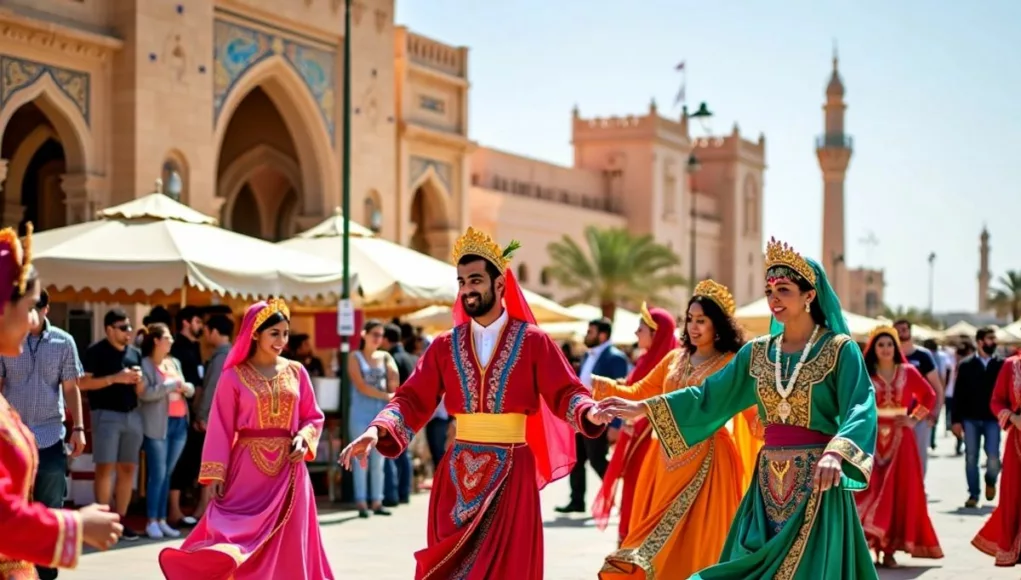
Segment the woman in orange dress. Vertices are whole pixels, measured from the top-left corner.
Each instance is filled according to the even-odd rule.
[[[592,509],[597,528],[603,531],[607,526],[619,485],[622,481],[618,545],[627,537],[633,502],[636,494],[644,494],[648,490],[637,490],[637,485],[641,466],[651,443],[651,426],[647,418],[643,418],[622,429]],[[649,309],[644,302],[641,309],[641,319],[636,334],[638,346],[644,353],[637,361],[635,367],[623,384],[631,385],[646,377],[668,354],[679,347],[674,318],[668,311],[660,308]]]
[[[733,417],[730,423],[730,430],[733,440],[738,452],[743,469],[743,476],[741,482],[742,490],[747,490],[753,479],[758,461],[759,452],[764,444],[765,429],[759,418],[757,407],[753,406]]]
[[[729,432],[723,427],[710,438],[670,461],[662,451],[652,448],[644,457],[640,471],[627,535],[618,549],[607,557],[599,575],[602,580],[657,577],[684,578],[718,561],[728,530],[741,501],[744,477],[741,459]],[[627,387],[602,377],[592,377],[596,400],[612,396],[640,400],[699,383],[726,365],[743,344],[740,330],[732,317],[735,309],[734,299],[727,288],[710,279],[697,284],[688,306],[682,347],[671,352],[644,378]]]
[[[989,519],[971,543],[981,551],[994,557],[996,566],[1011,567],[1021,564],[1021,356],[1015,355],[1006,360],[999,373],[991,400],[990,406],[1000,425],[1007,433],[1002,462],[1000,500]]]
[[[925,419],[936,400],[936,391],[903,356],[897,331],[890,326],[880,326],[872,331],[864,352],[864,361],[874,386],[879,424],[874,466],[868,488],[856,495],[856,502],[869,547],[876,552],[878,567],[898,567],[894,554],[897,550],[906,552],[915,558],[940,559],[943,553],[928,513],[923,475],[913,430],[914,424]],[[917,403],[913,411],[907,412],[913,402]]]

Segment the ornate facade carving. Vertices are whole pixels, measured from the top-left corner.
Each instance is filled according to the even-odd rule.
[[[409,187],[414,187],[420,178],[431,168],[442,183],[448,193],[452,192],[451,185],[451,179],[453,174],[453,170],[450,164],[427,158],[418,156],[411,156],[410,160]]]
[[[109,205],[109,184],[105,177],[86,173],[66,174],[61,177],[61,186],[65,194],[66,213],[66,221],[68,225],[94,220],[98,211]]]
[[[103,61],[109,60],[114,50],[119,49],[122,43],[117,39],[105,37],[97,37],[95,43],[63,34],[58,28],[50,27],[44,30],[35,28],[18,22],[5,22],[0,27],[0,37],[20,44],[44,48],[61,52],[74,58]]]
[[[17,92],[31,86],[42,77],[50,76],[57,87],[72,101],[87,125],[90,121],[91,93],[90,88],[91,78],[89,73],[54,66],[25,59],[0,54],[0,107],[4,106]]]

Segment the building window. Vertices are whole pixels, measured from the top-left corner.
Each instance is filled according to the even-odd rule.
[[[184,182],[183,173],[178,163],[174,159],[170,159],[164,162],[162,170],[163,193],[176,201],[181,201],[184,188]]]
[[[550,284],[550,280],[551,276],[549,267],[541,269],[540,276],[540,282],[543,286],[547,286]]]
[[[877,291],[871,290],[866,292],[865,300],[865,304],[866,314],[871,313],[876,311],[880,309],[880,303]]]
[[[676,210],[677,186],[677,181],[672,173],[668,172],[665,176],[663,190],[664,200],[664,216],[673,216]]]
[[[528,270],[527,265],[522,263],[518,267],[518,281],[523,284],[528,282]]]
[[[445,102],[442,100],[427,96],[420,96],[420,108],[440,114],[445,114]]]

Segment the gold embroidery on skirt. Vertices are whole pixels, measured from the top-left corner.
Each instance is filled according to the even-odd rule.
[[[289,462],[289,454],[291,439],[282,437],[255,437],[239,439],[238,444],[241,448],[246,448],[253,463],[263,474],[269,477],[274,477],[280,474],[283,469]]]

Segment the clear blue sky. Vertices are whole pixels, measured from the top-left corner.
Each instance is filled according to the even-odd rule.
[[[993,276],[1021,264],[1021,1],[879,0],[834,3],[815,0],[752,1],[620,0],[397,0],[397,20],[419,33],[470,49],[470,136],[481,144],[570,165],[570,110],[577,103],[583,116],[644,113],[652,97],[668,115],[680,80],[673,67],[683,59],[688,65],[688,102],[706,100],[715,114],[714,132],[729,132],[735,120],[745,136],[766,135],[768,167],[765,178],[765,231],[816,257],[821,247],[821,179],[812,141],[823,130],[821,106],[830,71],[833,40],[837,39],[848,107],[846,126],[856,143],[846,183],[848,263],[885,268],[888,304],[928,307],[928,252],[937,252],[935,310],[975,310],[977,301],[978,237],[984,223],[991,232]],[[871,230],[881,243],[871,252],[860,242]]]

